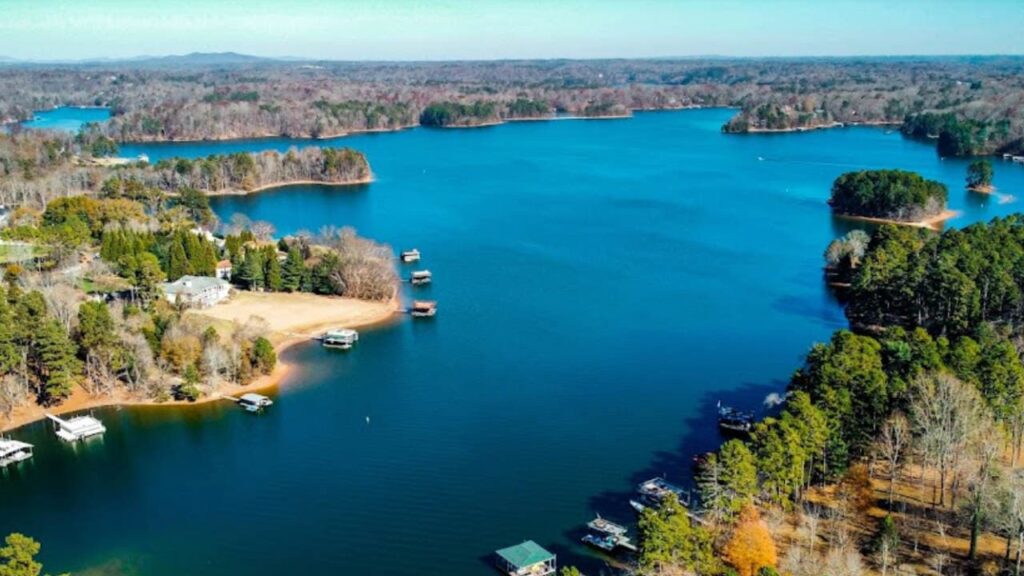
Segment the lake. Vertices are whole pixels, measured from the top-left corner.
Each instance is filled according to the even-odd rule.
[[[17,530],[42,540],[45,565],[51,572],[91,568],[88,574],[205,575],[278,575],[296,569],[323,574],[456,575],[491,574],[490,553],[529,538],[559,554],[559,561],[599,569],[605,560],[579,545],[580,528],[596,512],[623,523],[634,519],[626,502],[636,483],[655,475],[686,484],[693,454],[718,446],[714,409],[717,400],[756,409],[768,393],[780,391],[810,345],[846,325],[841,309],[822,284],[822,254],[828,242],[855,225],[832,218],[826,202],[832,180],[844,171],[866,168],[906,168],[947,183],[958,226],[1019,210],[1019,205],[962,191],[967,161],[939,159],[932,146],[877,129],[855,128],[782,135],[732,136],[719,132],[732,110],[638,113],[631,120],[527,122],[474,130],[413,130],[322,141],[320,145],[352,146],[366,153],[377,178],[372,185],[348,188],[297,186],[245,197],[216,198],[213,207],[224,220],[237,212],[274,223],[280,235],[327,225],[349,226],[398,250],[419,247],[435,283],[412,294],[440,301],[437,319],[415,323],[406,318],[364,334],[348,354],[304,344],[285,353],[296,366],[265,415],[254,417],[225,402],[188,409],[144,408],[97,410],[109,429],[104,439],[77,446],[59,444],[46,424],[31,425],[13,435],[37,446],[35,459],[0,479],[0,534]],[[283,139],[123,146],[122,155],[147,154],[151,159],[308,145]],[[1004,194],[1024,194],[1024,169],[996,160],[995,184]]]
[[[100,107],[93,108],[75,107],[59,107],[55,109],[36,111],[34,119],[20,123],[24,128],[64,131],[77,133],[82,126],[87,123],[102,123],[110,118],[110,109]]]

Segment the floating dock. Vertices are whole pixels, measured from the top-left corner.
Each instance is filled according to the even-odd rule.
[[[104,434],[107,430],[100,420],[88,415],[79,416],[67,419],[62,419],[46,413],[47,418],[54,422],[56,435],[63,440],[69,442],[73,442],[83,440],[87,438]]]
[[[33,456],[33,445],[27,443],[9,439],[0,438],[0,468],[5,468],[8,466],[14,465],[29,459]]]
[[[412,249],[401,252],[400,258],[403,263],[411,263],[419,261],[421,256],[420,252],[416,249]]]
[[[409,313],[415,318],[426,318],[435,316],[437,311],[437,303],[434,301],[421,301],[417,300],[412,303],[412,307],[409,309]]]
[[[329,348],[336,348],[346,350],[351,349],[358,340],[359,336],[358,331],[351,329],[344,328],[328,331],[320,337],[323,346]]]
[[[613,553],[619,549],[635,552],[637,548],[626,534],[628,532],[625,527],[598,516],[586,524],[594,532],[586,534],[581,540],[584,543],[608,553]]]
[[[254,393],[247,393],[237,399],[237,403],[244,409],[249,412],[259,412],[273,405],[273,401],[269,398],[263,395]]]
[[[432,274],[429,270],[413,271],[410,278],[410,283],[414,286],[420,286],[432,283]]]

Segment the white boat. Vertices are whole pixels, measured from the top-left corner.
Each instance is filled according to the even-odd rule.
[[[241,396],[237,403],[247,411],[252,412],[259,412],[268,407],[273,405],[273,401],[268,397],[254,393],[248,393]]]
[[[322,346],[330,348],[337,348],[346,350],[351,348],[358,340],[359,336],[356,330],[344,328],[326,332],[322,337]]]
[[[86,415],[74,417],[65,420],[49,414],[45,415],[53,421],[56,427],[55,433],[61,439],[68,442],[83,440],[90,437],[104,434],[106,429],[102,422],[92,416]]]
[[[643,504],[635,500],[630,499],[629,502],[630,506],[638,513],[642,513],[647,507]]]
[[[21,462],[27,460],[33,456],[33,445],[15,440],[5,439],[0,438],[0,468],[4,468]]]
[[[401,252],[400,259],[405,263],[409,263],[416,262],[420,260],[420,253],[417,248]]]

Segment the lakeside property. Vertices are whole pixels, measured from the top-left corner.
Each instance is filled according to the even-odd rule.
[[[400,305],[397,299],[387,302],[375,302],[310,294],[260,293],[239,292],[227,301],[212,307],[186,313],[214,321],[214,325],[224,332],[244,323],[254,321],[265,324],[267,335],[279,356],[292,346],[309,341],[327,329],[340,326],[351,328],[370,328],[384,324],[395,318]],[[110,394],[92,394],[81,386],[76,386],[66,400],[55,407],[45,407],[33,404],[18,408],[5,418],[0,419],[0,433],[7,433],[44,418],[46,414],[62,415],[109,406],[158,405],[190,406],[222,400],[226,396],[234,396],[249,392],[264,392],[275,388],[286,379],[292,367],[288,363],[278,360],[272,373],[261,376],[248,384],[233,384],[224,382],[198,399],[156,399],[134,395],[123,389],[118,389]]]
[[[939,162],[931,149],[870,129],[726,140],[717,132],[725,111],[639,115],[627,124],[543,123],[456,134],[419,131],[350,141],[375,159],[374,194],[349,195],[306,186],[269,195],[213,198],[213,207],[224,219],[241,210],[253,220],[271,219],[281,235],[344,220],[371,236],[423,249],[424,261],[441,281],[423,289],[445,305],[438,322],[392,324],[363,338],[355,354],[333,353],[316,346],[293,346],[284,360],[294,367],[273,410],[260,419],[214,403],[186,411],[128,407],[98,413],[109,429],[105,439],[74,453],[42,450],[31,466],[6,479],[0,505],[20,519],[16,528],[45,541],[49,565],[76,568],[146,556],[146,574],[164,575],[231,570],[260,575],[285,571],[297,554],[309,558],[311,569],[412,575],[436,564],[459,576],[490,570],[478,557],[527,537],[590,573],[605,565],[565,532],[599,512],[620,523],[634,518],[627,501],[638,479],[662,476],[685,485],[691,455],[718,446],[713,402],[724,397],[743,409],[756,409],[769,392],[778,392],[811,341],[824,339],[846,320],[814,275],[824,245],[846,225],[830,218],[822,200],[831,180],[848,167],[901,166],[961,187],[964,169],[956,160]],[[1012,207],[975,202],[959,187],[949,200],[966,224],[1012,211]],[[289,546],[252,557],[219,554],[226,548],[272,538]],[[385,542],[412,525],[431,529],[431,540],[411,539],[399,555]],[[58,491],[76,502],[73,509],[41,501],[33,495]],[[1023,185],[1019,173],[1000,172],[998,185],[1009,192]],[[101,528],[69,538],[68,523],[87,521]],[[48,430],[32,425],[21,433],[45,446]],[[136,513],[127,516],[113,504],[132,494]],[[170,491],[179,496],[175,507],[165,505]],[[254,466],[254,454],[274,465]],[[530,470],[528,481],[509,470]],[[758,163],[758,155],[786,161]],[[193,555],[166,554],[187,547]],[[213,568],[197,559],[217,558]],[[230,529],[244,522],[245,535]]]

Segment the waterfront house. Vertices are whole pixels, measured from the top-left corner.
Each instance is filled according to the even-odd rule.
[[[215,268],[215,276],[221,280],[230,281],[232,272],[232,265],[231,261],[226,259],[218,262]]]
[[[520,544],[496,551],[498,569],[510,576],[545,576],[555,574],[557,569],[556,562],[556,556],[532,541],[526,541]]]
[[[161,284],[161,288],[167,300],[171,303],[203,308],[213,306],[225,300],[230,295],[230,283],[220,278],[197,276],[184,276],[173,282]]]

